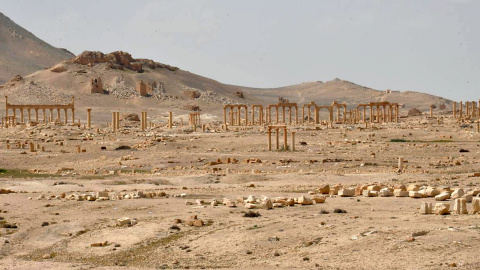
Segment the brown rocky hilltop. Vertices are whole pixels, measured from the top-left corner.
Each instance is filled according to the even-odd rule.
[[[64,49],[56,48],[40,39],[14,22],[6,16],[0,12],[0,83],[8,82],[14,76],[19,74],[23,76],[52,65],[61,61],[72,58],[74,55],[70,52]]]
[[[119,51],[108,53],[86,51],[79,55],[47,69],[41,70],[24,77],[16,77],[4,85],[4,95],[8,95],[13,103],[39,103],[68,102],[71,96],[76,96],[76,107],[97,107],[106,110],[118,108],[151,108],[166,107],[186,113],[191,110],[200,110],[220,117],[223,104],[243,103],[248,104],[270,104],[277,103],[280,97],[299,104],[313,101],[317,104],[329,104],[335,100],[346,103],[350,106],[373,101],[388,101],[404,104],[406,109],[413,108],[427,111],[432,104],[438,105],[446,104],[449,109],[451,101],[437,96],[411,91],[376,90],[339,79],[323,82],[318,81],[277,88],[263,89],[229,85],[182,70],[176,67],[146,59],[134,59],[130,53]]]

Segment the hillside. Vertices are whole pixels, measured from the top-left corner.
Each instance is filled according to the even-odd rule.
[[[3,94],[8,96],[11,103],[50,103],[69,102],[74,95],[77,108],[93,108],[101,113],[102,117],[108,119],[109,111],[116,110],[137,112],[141,109],[153,110],[159,116],[170,110],[186,119],[188,112],[195,108],[209,115],[208,119],[221,120],[222,104],[275,104],[281,96],[299,104],[314,102],[320,105],[329,104],[335,100],[347,103],[350,109],[360,103],[366,103],[374,101],[388,101],[404,104],[403,115],[410,108],[417,108],[426,112],[432,104],[446,104],[450,108],[451,101],[437,96],[411,91],[380,91],[339,79],[323,82],[318,81],[277,88],[263,89],[229,85],[182,70],[176,67],[146,59],[136,59],[126,52],[115,52],[107,54],[87,51],[78,56],[46,69],[35,72],[27,76],[5,84]],[[104,94],[91,94],[91,79],[100,78],[103,83]],[[141,81],[152,87],[148,97],[141,97],[136,91],[136,84]],[[239,97],[238,93],[243,93],[243,98]],[[84,113],[80,109],[79,116]],[[0,108],[1,113],[5,108]]]
[[[0,84],[8,81],[14,76],[18,74],[23,76],[70,58],[75,56],[66,50],[57,48],[43,41],[14,22],[0,12]]]

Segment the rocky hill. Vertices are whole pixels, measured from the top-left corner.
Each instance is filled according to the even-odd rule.
[[[23,76],[50,66],[64,60],[72,58],[75,55],[64,49],[56,48],[43,41],[14,22],[0,12],[0,84],[9,81],[14,75],[21,75]]]
[[[160,113],[167,107],[177,113],[185,114],[193,110],[200,110],[213,116],[219,121],[223,104],[276,104],[280,97],[300,104],[314,102],[320,105],[329,104],[333,101],[346,102],[350,109],[360,103],[367,103],[373,101],[385,101],[396,102],[404,105],[404,115],[410,107],[427,111],[432,103],[438,106],[445,103],[447,109],[451,108],[451,101],[437,96],[411,91],[376,90],[339,79],[324,82],[318,81],[277,88],[263,89],[229,85],[182,70],[176,67],[146,59],[135,59],[129,53],[119,51],[106,54],[87,51],[77,56],[46,69],[40,70],[24,77],[17,76],[3,86],[3,94],[8,96],[11,103],[48,103],[69,102],[74,95],[76,99],[76,106],[80,108],[95,107],[97,111],[108,111],[122,109],[126,111],[137,110],[141,108],[155,108]],[[137,84],[142,81],[149,90],[147,96],[140,96],[137,90]],[[101,94],[92,93],[92,83],[95,79],[102,82]]]

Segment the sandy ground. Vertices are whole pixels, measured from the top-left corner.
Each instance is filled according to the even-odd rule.
[[[478,157],[480,136],[476,131],[476,124],[460,125],[447,116],[439,120],[419,117],[403,119],[401,123],[377,124],[372,128],[364,129],[364,124],[352,125],[335,124],[333,129],[322,126],[293,126],[288,129],[296,132],[296,151],[267,151],[267,136],[263,127],[231,128],[228,133],[207,122],[207,132],[192,132],[188,126],[170,129],[159,127],[141,133],[135,124],[115,134],[98,121],[91,130],[69,126],[59,127],[43,126],[0,129],[0,167],[8,170],[0,173],[0,187],[17,192],[0,195],[0,215],[2,224],[16,224],[17,228],[0,228],[0,269],[211,269],[293,269],[440,269],[454,266],[461,269],[478,269],[480,215],[420,215],[419,210],[421,202],[435,202],[435,198],[373,197],[353,197],[327,196],[325,203],[270,209],[254,209],[262,215],[254,218],[242,217],[246,210],[243,203],[234,208],[223,205],[211,206],[209,202],[214,198],[222,202],[225,197],[235,202],[239,196],[295,197],[308,196],[324,184],[350,186],[378,184],[389,187],[412,184],[425,186],[473,189],[479,187],[478,177],[472,177],[474,172],[480,172]],[[98,201],[80,201],[67,199],[69,195],[103,191],[111,192],[164,192],[169,196],[149,198]],[[203,227],[191,227],[184,223],[174,224],[175,219],[187,220],[194,215],[205,222]],[[116,220],[123,217],[137,218],[138,223],[132,226],[116,227]],[[23,150],[15,145],[29,141],[44,147],[45,151],[30,152],[27,144]],[[406,159],[404,172],[398,173],[397,162],[399,155]],[[91,247],[93,243],[106,243],[104,247]],[[66,198],[47,198],[66,193]],[[347,213],[333,213],[336,208],[343,209]],[[114,150],[121,146],[130,146],[128,150]],[[239,162],[225,164],[227,158]],[[204,200],[204,205],[197,205],[195,200]],[[77,154],[77,146],[86,151]],[[412,237],[415,231],[425,235]],[[402,138],[404,142],[391,142]]]

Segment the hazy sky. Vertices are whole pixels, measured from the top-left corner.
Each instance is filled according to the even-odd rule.
[[[342,1],[338,0],[324,1],[292,1],[270,0],[215,1],[147,0],[142,1],[66,0],[0,0],[0,11],[20,25],[52,45],[65,48],[77,54],[85,50],[98,50],[104,52],[122,50],[130,53],[136,58],[148,58],[226,83],[263,88],[283,86],[309,81],[327,81],[337,77],[377,89],[412,90],[430,93],[457,100],[478,100],[480,96],[480,1],[457,0],[407,1]]]

